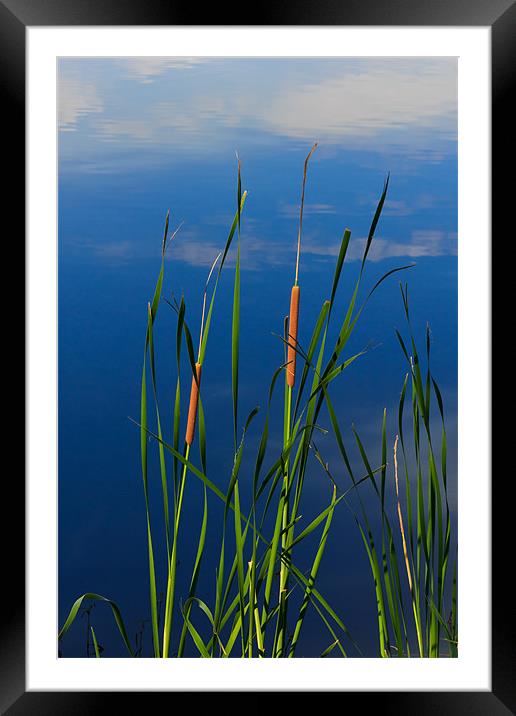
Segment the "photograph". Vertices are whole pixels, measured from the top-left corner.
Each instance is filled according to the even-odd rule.
[[[335,56],[61,56],[57,58],[57,438],[58,630],[55,648],[60,659],[165,658],[248,658],[455,659],[460,655],[458,513],[458,56]]]
[[[176,694],[337,693],[353,706],[404,716],[516,716],[514,607],[509,581],[513,516],[510,471],[495,468],[511,419],[493,427],[495,380],[510,384],[492,349],[496,304],[512,282],[494,279],[494,257],[512,236],[514,191],[506,169],[514,164],[512,90],[515,62],[516,0],[372,1],[365,3],[281,3],[246,18],[161,1],[0,0],[0,65],[6,182],[3,190],[6,249],[23,247],[25,294],[14,299],[14,329],[24,326],[24,465],[6,472],[3,567],[6,602],[0,634],[0,715],[101,715],[124,707],[173,702]],[[16,455],[17,429],[5,434],[6,455]],[[16,370],[20,343],[9,341]]]

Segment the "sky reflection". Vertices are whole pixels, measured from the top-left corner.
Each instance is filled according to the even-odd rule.
[[[256,145],[274,138],[310,142],[315,135],[323,146],[393,151],[402,146],[414,153],[425,152],[434,159],[453,150],[456,134],[457,77],[455,59],[268,59],[123,58],[117,59],[62,60],[59,65],[59,128],[70,136],[81,130],[81,146],[72,136],[62,137],[61,154],[85,152],[95,146],[130,149],[141,146],[208,155],[234,146],[237,138]]]

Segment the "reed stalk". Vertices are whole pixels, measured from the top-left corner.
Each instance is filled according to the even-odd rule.
[[[202,354],[207,293],[209,282],[214,269],[220,257],[220,253],[211,266],[204,289],[198,346],[197,359],[193,367],[189,406],[185,436],[184,461],[176,504],[172,548],[169,563],[163,632],[163,657],[167,658],[169,653],[172,630],[176,580],[178,539],[183,500],[187,474],[187,463],[189,459],[191,446],[194,441],[196,421],[200,397],[200,386],[202,370]],[[184,641],[183,636],[180,643]]]
[[[290,308],[288,326],[288,345],[286,374],[283,446],[287,445],[291,436],[292,391],[295,385],[296,369],[296,360],[298,348],[298,334],[300,295],[299,272],[304,202],[308,163],[310,158],[318,145],[314,143],[304,162],[297,244],[294,285],[291,290]],[[287,601],[289,570],[288,564],[281,560],[280,569],[279,594],[279,609],[273,651],[274,656],[283,656],[287,617]],[[283,554],[289,549],[289,532],[287,528],[289,521],[289,497],[291,485],[291,480],[289,476],[289,463],[285,460],[282,491],[279,503],[279,510],[282,514],[281,521],[282,530],[281,549]]]

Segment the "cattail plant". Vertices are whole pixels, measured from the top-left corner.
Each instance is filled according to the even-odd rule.
[[[183,469],[177,497],[174,524],[172,551],[169,564],[163,633],[163,657],[167,659],[170,646],[177,565],[177,547],[180,519],[187,473],[187,464],[189,459],[190,449],[194,439],[196,419],[198,408],[203,355],[203,339],[207,292],[210,279],[214,269],[221,255],[220,253],[216,258],[211,267],[204,289],[197,359],[192,368],[192,380],[185,438]]]
[[[295,383],[296,359],[296,352],[298,328],[299,311],[300,293],[300,287],[298,283],[301,240],[304,200],[308,161],[318,145],[316,142],[305,159],[302,188],[299,225],[298,230],[297,251],[295,269],[295,280],[291,292],[289,319],[289,336],[286,377],[287,384],[289,388],[293,388]]]
[[[198,404],[202,366],[200,362],[196,362],[195,367],[195,374],[192,378],[192,382],[188,415],[185,441],[188,446],[191,446],[194,438]]]
[[[195,372],[192,377],[192,381],[185,439],[186,446],[191,446],[194,438],[199,396],[202,367],[202,350],[204,323],[206,306],[207,290],[210,279],[214,269],[221,255],[220,252],[211,267],[205,287],[203,297],[203,302],[197,360],[195,364]]]
[[[291,431],[291,417],[292,391],[295,384],[295,379],[299,314],[300,293],[299,278],[299,268],[304,200],[308,163],[311,156],[318,146],[315,142],[306,158],[304,164],[298,233],[294,285],[292,286],[288,327],[288,344],[286,374],[284,428],[284,447],[289,443]],[[288,566],[283,560],[280,567],[279,608],[273,656],[282,656],[284,646],[287,604],[288,578]],[[289,515],[289,493],[290,489],[288,461],[285,461],[282,498],[279,507],[282,512],[282,553],[288,548],[289,535],[287,530]]]

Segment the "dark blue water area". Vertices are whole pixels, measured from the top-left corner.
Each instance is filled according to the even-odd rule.
[[[235,165],[231,160],[208,171],[196,164],[118,176],[72,176],[63,171],[60,184],[59,317],[59,619],[61,624],[75,598],[90,590],[118,601],[132,637],[144,626],[143,655],[151,655],[146,534],[138,428],[130,419],[139,420],[140,385],[147,310],[159,268],[162,225],[166,208],[171,207],[173,227],[184,218],[184,224],[169,247],[165,267],[164,298],[185,296],[188,322],[193,335],[198,336],[203,288],[213,256],[223,248],[235,203]],[[397,404],[407,365],[395,334],[395,327],[408,337],[398,281],[408,282],[412,323],[423,355],[426,323],[431,326],[432,367],[444,397],[447,412],[451,493],[455,493],[456,449],[457,264],[455,255],[376,258],[374,243],[363,279],[359,305],[382,274],[400,266],[415,264],[387,278],[371,297],[342,357],[346,358],[368,348],[333,384],[332,397],[357,478],[365,473],[350,428],[354,423],[375,468],[381,464],[380,441],[383,408],[388,408],[389,451],[397,429]],[[239,431],[255,405],[262,409],[250,428],[241,477],[244,504],[262,428],[270,379],[283,357],[282,328],[292,285],[297,222],[294,210],[281,214],[276,207],[299,202],[299,152],[276,159],[257,156],[245,163],[244,186],[251,188],[242,219],[242,258]],[[313,326],[323,302],[329,295],[342,228],[351,227],[350,261],[345,263],[327,345],[333,345],[360,269],[361,237],[365,237],[386,172],[378,169],[356,169],[345,159],[314,162],[309,184],[310,204],[332,204],[334,213],[305,214],[304,229],[310,251],[301,255],[301,345],[307,346],[310,336],[303,326]],[[342,504],[337,511],[319,578],[319,589],[340,614],[365,655],[377,655],[376,608],[374,590],[365,550],[349,509]],[[233,460],[231,385],[231,310],[234,270],[234,250],[221,276],[203,375],[202,398],[208,427],[208,475],[223,491],[227,485]],[[175,312],[162,301],[155,331],[160,404],[164,433],[170,437],[175,385]],[[179,571],[180,594],[185,597],[201,519],[202,487],[195,477],[190,475],[185,501]],[[210,494],[209,540],[197,593],[209,603],[213,600],[223,506]],[[150,444],[151,506],[153,511],[160,594],[165,588],[161,491],[156,447]],[[306,524],[330,503],[331,483],[314,458],[305,485]],[[124,656],[124,649],[107,605],[97,603],[90,617],[107,656]],[[332,641],[313,609],[307,619],[298,656],[318,656]],[[331,433],[315,441],[341,487],[350,483]],[[84,615],[61,642],[63,656],[85,656],[87,619]],[[271,411],[270,456],[281,447],[282,390],[277,388]],[[389,216],[388,209],[378,228],[379,237],[407,233],[414,217]],[[392,196],[408,196],[408,179],[391,174]],[[453,165],[428,169],[453,186]],[[299,568],[309,569],[314,541],[299,555]],[[183,411],[189,388],[188,364],[183,360]],[[452,217],[444,215],[439,231],[453,230]],[[424,232],[425,211],[418,213],[417,226]],[[364,488],[365,499],[374,506],[374,495]],[[421,187],[437,179],[422,175]],[[253,232],[259,224],[261,239],[256,243]],[[200,464],[195,444],[192,452],[194,463]],[[324,410],[319,423],[330,427]]]
[[[444,107],[442,73],[434,66],[420,77],[427,90],[419,91],[416,71],[395,63],[370,77],[397,84],[385,128],[362,93],[365,63],[349,61],[348,75],[363,77],[358,84],[344,84],[366,114],[354,117],[356,136],[336,138],[334,101],[321,109],[322,136],[310,134],[311,113],[290,116],[281,104],[264,123],[246,121],[263,110],[256,103],[246,112],[231,94],[248,77],[259,100],[277,80],[277,67],[294,89],[310,78],[309,92],[323,85],[334,99],[339,63],[304,62],[234,65],[204,63],[186,70],[146,63],[136,66],[137,79],[101,60],[62,67],[59,184],[59,506],[59,625],[63,623],[75,598],[90,591],[117,601],[133,644],[143,634],[142,656],[152,656],[146,521],[140,455],[140,396],[147,313],[159,270],[165,214],[170,208],[170,232],[180,227],[166,251],[163,291],[154,330],[159,406],[165,439],[171,442],[176,376],[176,314],[169,304],[184,297],[187,323],[197,346],[204,287],[212,261],[223,250],[236,207],[236,149],[242,162],[242,188],[248,190],[241,226],[241,303],[238,441],[250,411],[260,407],[247,432],[240,477],[242,511],[249,508],[251,483],[272,375],[285,358],[281,336],[293,285],[303,162],[315,138],[321,141],[309,164],[299,275],[301,290],[300,346],[306,348],[323,302],[330,296],[335,264],[345,227],[352,233],[329,328],[326,357],[330,356],[359,274],[366,237],[386,178],[390,172],[388,194],[364,270],[356,305],[362,306],[375,283],[390,270],[407,267],[387,277],[369,299],[340,359],[365,351],[332,382],[330,393],[355,478],[366,473],[352,428],[359,434],[373,469],[381,466],[382,411],[387,410],[387,508],[400,552],[392,456],[400,392],[409,367],[394,331],[409,339],[399,284],[408,285],[411,322],[423,365],[427,324],[430,331],[432,373],[443,396],[447,433],[449,498],[452,521],[451,572],[455,557],[457,484],[457,167],[454,93]],[[342,642],[349,656],[379,656],[375,590],[367,555],[352,514],[359,504],[353,491],[336,509],[316,586],[345,623],[361,652],[345,636]],[[208,477],[225,493],[234,459],[231,381],[231,329],[236,236],[219,281],[202,378],[201,394],[206,420]],[[186,599],[202,516],[203,487],[196,475],[188,474],[179,547],[178,585],[172,653],[177,647],[181,600]],[[107,658],[127,655],[108,606],[97,601],[89,615],[83,611],[59,645],[63,657],[86,657],[89,619]],[[213,607],[223,516],[223,502],[209,493],[208,534],[196,595]],[[149,488],[159,596],[166,589],[166,555],[158,449],[149,439]],[[299,531],[330,503],[332,482],[311,451],[300,511]],[[323,408],[314,441],[341,493],[352,485]],[[309,608],[296,656],[317,657],[335,640],[313,607]],[[262,476],[276,459],[282,446],[283,382],[278,380],[270,408],[270,436]],[[378,500],[369,481],[359,487],[378,545],[382,544]],[[294,555],[298,569],[309,571],[318,543],[320,527]],[[184,344],[181,364],[182,432],[189,399],[191,375]],[[174,78],[175,102],[184,103],[185,118],[170,126],[172,107],[162,102]],[[229,81],[222,94],[232,101],[222,109],[210,96],[210,82]],[[435,401],[430,421],[438,460],[442,426]],[[204,637],[210,631],[207,617],[195,607],[194,622]],[[227,529],[227,569],[234,555],[232,514]],[[414,476],[414,460],[407,414],[408,468]],[[191,452],[192,463],[201,467],[197,438]],[[154,408],[149,391],[149,425],[155,430]],[[192,96],[203,103],[188,113]],[[403,463],[400,454],[400,486],[404,495]],[[185,654],[198,656],[189,640]],[[299,606],[299,586],[290,599]],[[271,534],[272,513],[263,530]],[[294,100],[304,106],[304,89]],[[167,455],[169,482],[173,461]],[[270,104],[283,98],[278,89]]]

